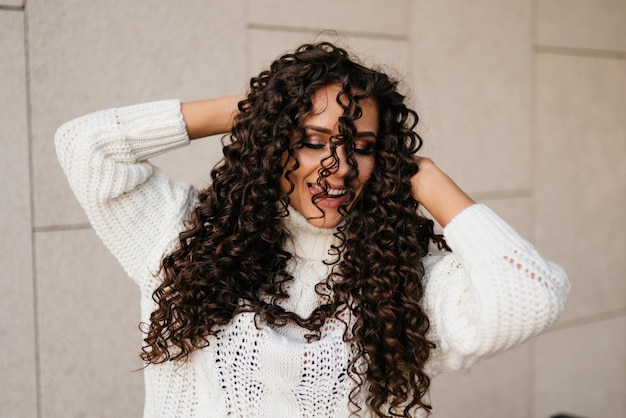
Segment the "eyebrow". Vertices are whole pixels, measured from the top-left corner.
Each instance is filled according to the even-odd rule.
[[[305,130],[311,130],[325,134],[332,135],[332,130],[322,127],[315,125],[307,125],[302,128]],[[360,131],[362,132],[357,132],[355,136],[359,138],[367,137],[371,137],[375,139],[377,138],[377,134],[375,132],[369,131]]]

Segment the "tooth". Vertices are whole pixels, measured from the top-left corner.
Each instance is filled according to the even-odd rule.
[[[313,188],[314,187],[321,192],[324,193],[324,192],[329,195],[336,196],[342,195],[348,192],[344,189],[331,189],[325,190],[324,188],[317,184],[312,184]]]
[[[346,193],[346,191],[342,189],[341,190],[337,189],[330,189],[328,192],[328,194],[338,196],[338,195],[342,195]]]

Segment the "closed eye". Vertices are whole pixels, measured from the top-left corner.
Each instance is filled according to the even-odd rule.
[[[301,142],[302,146],[306,148],[311,149],[318,150],[323,149],[327,146],[324,144],[313,143],[307,142]]]
[[[355,148],[354,151],[356,154],[363,155],[372,155],[374,152],[374,148],[372,147],[368,147],[366,148]]]
[[[373,154],[375,149],[376,139],[375,134],[367,132],[369,133],[358,133],[354,148],[354,152],[359,155],[368,156]]]

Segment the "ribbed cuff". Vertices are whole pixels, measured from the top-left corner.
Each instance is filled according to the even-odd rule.
[[[166,100],[119,108],[114,110],[119,127],[137,161],[145,160],[170,150],[187,145],[190,141],[181,112],[181,105],[179,100]]]

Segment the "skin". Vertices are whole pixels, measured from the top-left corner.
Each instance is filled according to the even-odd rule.
[[[343,219],[338,209],[350,199],[345,184],[345,178],[350,170],[343,145],[336,148],[338,160],[337,166],[326,179],[329,189],[325,190],[318,180],[323,160],[331,155],[330,147],[334,136],[339,135],[338,120],[344,111],[336,100],[340,87],[332,84],[317,91],[312,98],[312,110],[303,120],[304,133],[303,147],[293,151],[300,166],[288,175],[294,186],[290,196],[290,204],[313,225],[322,228],[331,228],[337,226]],[[358,176],[352,184],[356,192],[355,201],[361,193],[374,169],[374,149],[379,126],[379,117],[377,108],[373,100],[364,100],[361,104],[363,115],[353,123],[356,129],[355,148],[353,156],[358,165]],[[290,182],[284,176],[281,180],[281,189],[286,192],[290,190]],[[296,162],[292,160],[286,164],[285,171],[293,167]]]
[[[457,184],[430,159],[416,156],[419,170],[411,179],[413,197],[425,207],[439,224],[444,227],[460,212],[475,203]],[[234,95],[199,101],[183,103],[181,108],[189,136],[192,140],[212,135],[229,133],[231,129],[233,120],[237,112],[237,103],[246,97],[242,95]],[[334,208],[317,204],[325,209],[326,217],[320,219],[320,211],[313,205],[314,210],[310,212],[310,193],[307,183],[316,184],[320,160],[329,152],[327,146],[317,150],[303,148],[298,155],[301,165],[306,159],[308,169],[301,168],[295,171],[302,172],[298,176],[301,180],[295,185],[299,188],[292,193],[292,205],[317,226],[330,227],[335,226],[342,220],[336,217]],[[323,116],[322,120],[312,119],[318,127],[327,128],[332,132],[321,132],[318,139],[313,137],[317,136],[317,132],[311,136],[311,140],[323,143],[336,133],[337,118],[335,106],[339,108],[335,101],[336,92],[329,101],[328,96],[333,87],[324,89],[326,97],[319,92],[321,100],[314,99],[314,111],[319,102],[321,113],[313,111],[309,118],[317,118]],[[357,131],[378,133],[378,112],[374,103],[364,101],[364,116],[356,122]],[[359,175],[356,186],[358,193],[373,171],[373,157],[369,168],[367,158],[363,160],[355,154],[358,163]],[[335,180],[342,186],[346,168],[344,151],[339,147],[337,151],[340,162],[338,169],[327,179],[330,185],[335,186]],[[317,160],[317,168],[312,171],[311,164]],[[307,118],[305,126],[314,123]],[[295,172],[291,176],[296,183]],[[295,201],[302,199],[301,205]],[[372,118],[376,120],[375,127]]]

